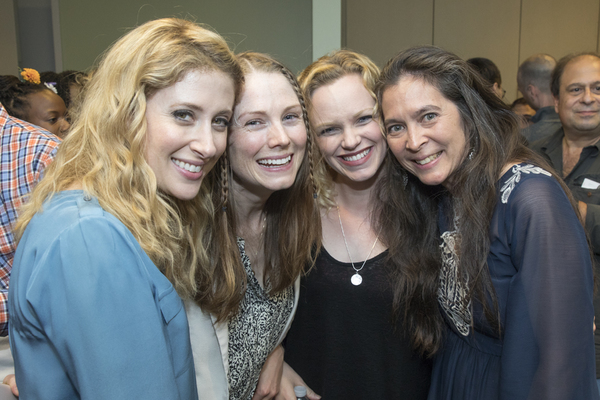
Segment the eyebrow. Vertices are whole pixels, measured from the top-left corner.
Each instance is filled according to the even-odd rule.
[[[248,115],[252,116],[257,115],[264,116],[268,114],[268,112],[264,110],[252,110],[254,111],[250,111],[244,112],[238,115],[237,118],[238,119]],[[302,113],[302,108],[300,104],[299,103],[297,104],[291,105],[287,107],[283,110],[283,114],[290,111],[296,109]]]
[[[53,117],[57,117],[61,115],[59,112],[60,111],[52,110],[47,110],[42,114],[39,115],[43,117],[44,118]],[[65,114],[63,115],[66,115],[66,111]]]
[[[244,112],[235,117],[236,121],[242,118],[249,116],[265,116],[267,113],[264,111],[247,111],[249,112]]]
[[[179,107],[186,107],[194,110],[195,111],[203,111],[203,108],[200,106],[190,103],[177,103],[172,106],[176,108]]]
[[[425,113],[432,111],[441,111],[441,108],[435,105],[426,105],[416,110],[410,114],[411,118],[415,118]],[[387,119],[384,119],[384,125],[386,125],[390,123],[404,123],[404,120],[400,120],[392,118],[390,119],[385,118]]]
[[[372,113],[373,112],[373,108],[372,107],[370,108],[366,108],[359,111],[353,115],[353,118],[357,118],[366,112]]]
[[[301,113],[303,111],[302,107],[300,103],[292,105],[291,105],[285,108],[284,111],[285,112],[291,111],[291,110],[295,109],[299,109]]]
[[[175,108],[182,107],[190,108],[196,112],[203,112],[205,111],[203,107],[190,103],[179,103],[172,106]],[[219,111],[214,115],[233,115],[233,110],[231,109],[224,109]]]
[[[403,120],[399,120],[394,118],[389,118],[391,119],[384,119],[384,126],[388,126],[386,125],[391,124],[404,123],[404,121]]]
[[[435,105],[426,105],[415,111],[412,115],[414,117],[421,115],[430,111],[441,111],[441,108]]]
[[[358,112],[352,115],[352,118],[355,119],[359,117],[366,112],[373,113],[373,109],[372,107],[368,107],[358,111]],[[338,123],[333,121],[327,121],[315,126],[315,128],[329,127],[332,126],[338,125]]]

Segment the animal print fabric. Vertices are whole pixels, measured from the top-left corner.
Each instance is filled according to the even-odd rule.
[[[255,390],[263,364],[270,353],[274,350],[277,345],[292,311],[294,300],[294,289],[290,287],[275,295],[269,296],[270,283],[267,279],[264,290],[258,282],[251,267],[249,259],[245,252],[245,241],[238,237],[238,245],[248,282],[247,289],[236,316],[229,321],[229,349],[228,353],[229,371],[228,377],[230,388],[230,400],[250,400]]]

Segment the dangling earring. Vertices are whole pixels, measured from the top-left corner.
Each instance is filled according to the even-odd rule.
[[[474,141],[473,145],[470,150],[468,156],[467,155],[468,160],[472,160],[475,154],[476,148],[478,148],[479,142],[478,136],[474,136],[473,141]]]

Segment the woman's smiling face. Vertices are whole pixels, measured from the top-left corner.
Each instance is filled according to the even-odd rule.
[[[307,139],[307,133],[302,114],[302,109],[296,92],[286,77],[279,73],[254,71],[246,75],[244,87],[240,100],[234,111],[234,118],[228,141],[228,156],[233,175],[232,190],[237,191],[244,191],[267,197],[273,192],[291,187],[295,180],[304,156]]]
[[[400,78],[396,84],[387,88],[383,93],[381,103],[388,144],[392,152],[404,168],[420,179],[425,185],[442,185],[448,188],[451,183],[449,179],[465,159],[468,148],[460,112],[455,104],[443,96],[437,88],[419,77],[407,75]]]
[[[220,71],[193,70],[184,75],[183,79],[168,87],[157,91],[147,100],[146,115],[147,128],[145,158],[155,175],[159,189],[181,200],[190,200],[198,194],[203,179],[225,150],[227,139],[227,128],[232,115],[235,92],[232,78]]]
[[[338,175],[335,179],[347,179],[354,182],[363,182],[372,179],[377,173],[385,157],[387,146],[379,125],[373,115],[375,100],[364,86],[361,76],[357,74],[348,74],[329,84],[320,87],[314,90],[311,99],[311,123],[317,138],[317,143],[326,162]]]

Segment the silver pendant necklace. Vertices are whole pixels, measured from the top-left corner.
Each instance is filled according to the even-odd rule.
[[[351,283],[356,286],[360,285],[363,279],[359,272],[363,269],[373,250],[375,246],[378,241],[378,234],[369,252],[362,265],[359,269],[356,268],[351,257],[344,230],[342,222],[340,213],[339,206],[336,205],[340,226],[345,245],[350,261],[355,273],[351,278]]]

